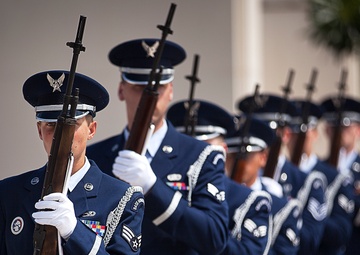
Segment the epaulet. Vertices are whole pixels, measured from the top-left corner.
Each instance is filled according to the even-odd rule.
[[[124,195],[119,202],[117,206],[114,210],[110,212],[107,218],[106,227],[106,232],[104,236],[103,240],[105,247],[107,246],[115,231],[120,221],[122,215],[128,202],[130,201],[134,193],[138,192],[143,193],[142,187],[138,186],[130,186],[126,191]]]
[[[221,152],[221,154],[215,156],[212,164],[216,164],[220,158],[224,158],[223,159],[225,163],[225,151],[223,147],[222,146],[214,145],[209,145],[204,148],[204,149],[199,155],[198,159],[190,166],[188,171],[187,174],[189,182],[188,202],[189,206],[191,206],[192,196],[192,192],[194,189],[197,183],[197,181],[204,163],[209,155],[214,151]]]
[[[302,209],[302,204],[298,199],[294,198],[295,199],[290,199],[282,209],[278,211],[278,213],[274,215],[273,221],[274,225],[272,235],[272,245],[274,244],[284,223],[289,216],[291,212],[293,212],[298,215],[294,216],[296,217],[301,214],[303,207]],[[289,235],[287,233],[287,235],[289,239],[293,244],[297,246],[299,243],[299,239],[295,237],[297,236]]]

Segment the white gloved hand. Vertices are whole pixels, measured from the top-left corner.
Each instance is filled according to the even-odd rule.
[[[73,204],[67,196],[61,193],[52,193],[43,197],[43,200],[39,201],[35,204],[35,208],[39,210],[47,210],[45,211],[39,211],[32,214],[33,219],[34,218],[35,222],[41,225],[50,225],[56,227],[59,232],[60,236],[66,240],[70,237],[76,227],[77,221],[74,210]]]
[[[142,187],[145,195],[149,191],[156,181],[157,178],[152,169],[146,157],[139,154],[135,152],[128,150],[119,151],[119,155],[117,156],[113,165],[113,169],[112,171],[115,176],[125,181],[134,186],[138,186]]]

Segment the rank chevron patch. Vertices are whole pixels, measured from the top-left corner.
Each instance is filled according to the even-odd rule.
[[[244,227],[251,233],[256,237],[263,237],[267,235],[267,226],[257,226],[255,222],[250,219],[246,219],[244,223]]]
[[[217,200],[221,202],[225,200],[225,191],[219,191],[219,189],[217,187],[210,183],[208,183],[207,186],[207,191],[215,197],[216,197]]]
[[[310,197],[307,208],[308,210],[315,219],[315,220],[320,221],[321,221],[326,218],[327,212],[327,207],[326,203],[321,204],[315,199]]]
[[[124,223],[122,230],[122,236],[127,242],[131,248],[134,252],[138,251],[141,245],[141,243],[142,235],[140,234],[139,236],[135,236],[134,232],[127,226]]]
[[[345,195],[341,194],[338,197],[338,203],[340,206],[340,207],[344,209],[347,214],[348,212],[348,214],[353,212],[354,210],[354,201],[347,198]]]
[[[294,247],[299,245],[300,241],[300,240],[299,236],[298,238],[295,232],[290,228],[289,227],[286,231],[286,236],[290,241]]]

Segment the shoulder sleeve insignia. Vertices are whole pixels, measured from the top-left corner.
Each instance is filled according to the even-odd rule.
[[[135,252],[139,250],[140,249],[142,236],[141,234],[138,236],[136,236],[132,230],[127,226],[124,223],[122,230],[121,236],[122,234],[122,236],[126,241],[129,245],[132,250],[133,251]]]
[[[145,202],[143,197],[141,197],[137,199],[132,203],[131,209],[132,211],[137,212],[139,207],[142,208],[140,207],[144,206]]]
[[[256,204],[255,209],[257,211],[259,211],[264,205],[269,213],[271,209],[271,204],[269,200],[264,198],[265,199],[262,199]]]

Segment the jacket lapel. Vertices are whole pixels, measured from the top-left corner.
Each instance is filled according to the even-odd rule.
[[[77,185],[73,191],[68,195],[71,201],[73,202],[76,216],[80,217],[84,214],[89,211],[89,200],[97,197],[99,191],[100,185],[102,178],[102,173],[97,169],[90,160],[91,166],[90,168],[83,178]]]

